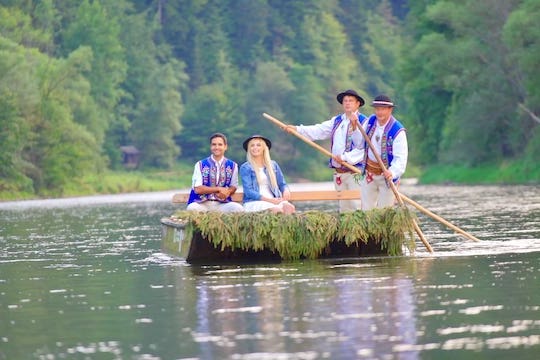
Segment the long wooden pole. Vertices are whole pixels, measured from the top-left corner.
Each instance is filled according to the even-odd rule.
[[[429,216],[445,225],[451,229],[461,234],[467,238],[474,241],[481,241],[477,238],[441,217],[435,214],[414,201],[403,194],[399,194],[400,198],[406,202],[413,206],[423,213]],[[324,154],[329,157],[332,157],[332,153],[327,150],[296,131],[295,130],[292,134],[316,149]],[[285,130],[286,125],[277,119],[268,114],[264,113],[263,112],[263,116],[277,125]],[[360,173],[360,170],[354,166],[347,163],[343,164],[356,173]]]

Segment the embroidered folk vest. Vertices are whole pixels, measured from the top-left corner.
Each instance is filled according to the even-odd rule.
[[[227,187],[231,185],[232,178],[236,164],[232,160],[225,158],[220,168],[218,170],[217,164],[213,161],[211,157],[209,157],[200,161],[200,169],[202,176],[202,184],[205,186],[214,186]],[[200,202],[211,199],[214,200],[219,200],[211,194],[198,194],[192,189],[187,203],[189,204],[193,202]],[[224,202],[229,202],[233,200],[229,196]],[[217,176],[219,171],[219,177]]]
[[[401,131],[405,131],[405,129],[401,123],[392,116],[391,116],[389,120],[384,129],[381,141],[381,157],[386,168],[388,168],[392,162],[393,158],[393,142],[396,137]],[[367,121],[367,125],[366,132],[370,140],[375,131],[376,127],[376,116],[372,115]],[[367,163],[368,155],[368,151],[371,151],[368,144],[364,141],[365,152],[364,163]],[[364,171],[365,174],[365,168]]]
[[[333,148],[334,136],[335,132],[343,120],[343,115],[345,114],[341,114],[335,117],[331,135],[331,148]],[[349,124],[348,132],[347,130],[347,135],[345,147],[345,151],[350,151],[356,146],[352,139],[352,130]],[[367,118],[364,114],[360,113],[359,112],[358,117],[359,125],[361,126]],[[328,167],[333,168],[332,163],[331,157],[329,160]],[[363,164],[359,163],[354,165],[361,169]],[[345,166],[340,169],[348,170]]]

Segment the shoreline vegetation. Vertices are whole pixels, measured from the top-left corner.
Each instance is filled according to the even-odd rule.
[[[269,121],[275,115],[286,123],[312,125],[342,112],[336,94],[351,87],[365,98],[364,115],[372,115],[371,103],[376,95],[385,94],[396,100],[395,116],[407,128],[410,166],[405,176],[425,184],[539,184],[540,122],[540,68],[537,64],[540,41],[536,24],[540,15],[539,0],[508,1],[500,0],[464,1],[454,7],[449,0],[409,1],[240,1],[143,1],[139,0],[91,1],[0,1],[0,145],[0,200],[46,199],[152,191],[189,186],[193,163],[208,156],[208,135],[225,130],[230,138],[229,158],[242,163],[246,155],[239,143],[255,132],[273,140],[274,156],[290,182],[324,182],[333,177],[326,167],[327,155],[316,153],[308,143],[297,141]],[[329,150],[329,140],[319,143]],[[121,171],[135,167],[139,171]]]
[[[11,201],[52,198],[63,198],[79,196],[162,191],[190,188],[193,165],[180,163],[170,170],[134,170],[106,171],[102,173],[77,179],[65,186],[61,192],[38,194],[27,192],[5,191],[0,189],[0,201]],[[525,169],[520,162],[515,162],[501,165],[487,165],[473,168],[437,165],[426,169],[411,167],[407,171],[403,179],[411,181],[417,179],[416,183],[428,185],[432,184],[465,185],[531,185],[540,184],[540,168],[534,169]],[[288,175],[288,183],[294,183],[328,181],[327,171],[321,171],[318,177],[309,179],[301,176]]]

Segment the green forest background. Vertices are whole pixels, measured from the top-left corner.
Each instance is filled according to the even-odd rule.
[[[397,104],[395,115],[408,129],[410,158],[406,176],[417,177],[424,183],[540,183],[540,25],[540,0],[182,0],[0,0],[0,200],[110,192],[156,190],[189,187],[194,162],[209,154],[208,135],[219,130],[230,138],[227,156],[241,163],[246,159],[241,143],[249,134],[263,134],[273,140],[272,157],[280,163],[290,182],[298,180],[329,181],[331,176],[324,156],[263,118],[263,111],[289,124],[319,124],[341,111],[334,96],[345,89],[354,88],[369,102],[380,92],[391,96]],[[132,145],[140,151],[140,163],[135,171],[123,168],[121,147]],[[368,116],[372,110],[367,104],[362,110]]]

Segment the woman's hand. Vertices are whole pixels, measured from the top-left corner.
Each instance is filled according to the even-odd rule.
[[[272,203],[273,204],[277,205],[284,200],[281,198],[271,198],[261,197],[261,199],[260,200]]]
[[[283,199],[289,201],[291,199],[291,195],[290,190],[287,189],[283,191]]]

